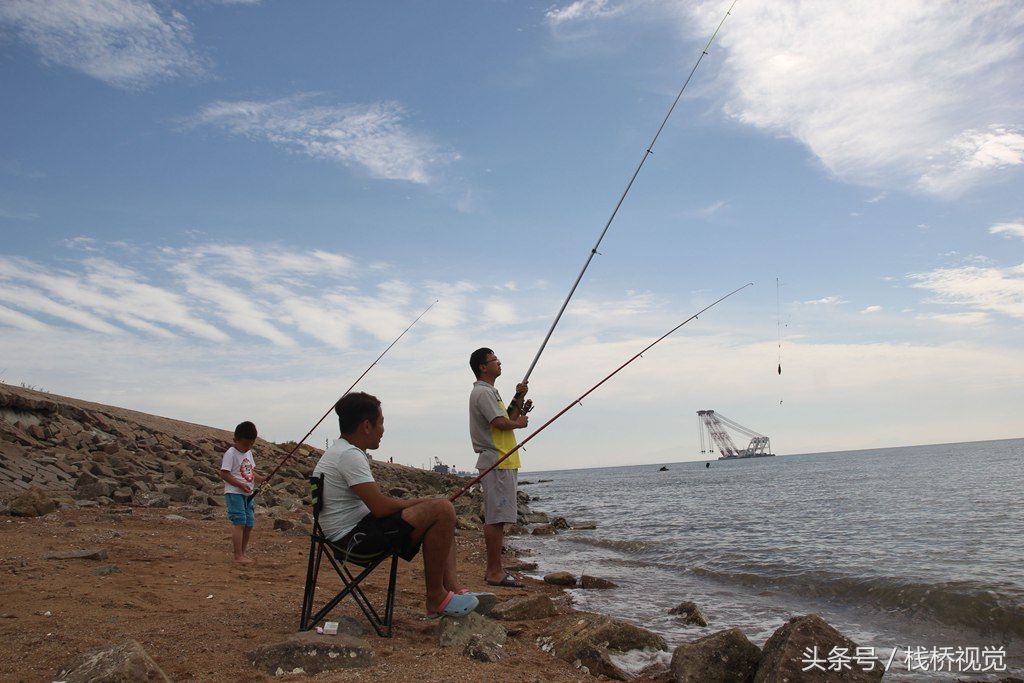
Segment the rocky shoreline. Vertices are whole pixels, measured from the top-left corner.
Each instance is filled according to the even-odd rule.
[[[218,680],[226,669],[243,678],[373,678],[416,671],[418,680],[497,680],[558,681],[598,679],[668,681],[876,681],[882,678],[881,662],[853,660],[840,670],[806,670],[806,650],[814,645],[824,657],[835,647],[856,653],[856,645],[815,615],[797,617],[782,625],[761,649],[737,629],[728,629],[670,649],[662,636],[620,619],[574,610],[566,587],[613,591],[617,586],[603,578],[556,571],[520,590],[500,589],[468,619],[424,622],[419,610],[422,571],[419,562],[401,565],[395,639],[385,640],[367,634],[357,621],[344,617],[340,635],[295,634],[296,599],[305,571],[309,516],[306,478],[320,451],[307,446],[260,495],[255,540],[257,567],[230,566],[217,467],[232,435],[222,430],[0,384],[0,502],[5,604],[0,611],[0,678],[10,680]],[[444,496],[465,482],[461,478],[375,461],[372,466],[381,488],[396,497]],[[481,591],[483,564],[479,496],[473,491],[457,501],[459,569]],[[518,533],[547,534],[572,533],[572,522],[530,509],[530,496],[521,490]],[[291,445],[260,441],[256,450],[264,473]],[[639,649],[652,664],[638,673],[622,663]],[[699,624],[703,616],[695,603],[678,605],[680,616]],[[231,599],[239,582],[261,586],[257,596]],[[529,571],[537,566],[520,557],[519,568]]]

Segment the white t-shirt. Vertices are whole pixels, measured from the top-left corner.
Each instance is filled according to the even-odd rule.
[[[252,450],[241,453],[232,446],[225,452],[220,469],[229,471],[233,476],[246,482],[252,487],[255,476],[255,464]],[[230,493],[248,495],[251,491],[247,492],[230,483],[225,481],[224,493]]]
[[[324,473],[323,507],[319,517],[321,527],[326,537],[332,541],[337,540],[349,532],[357,522],[370,512],[358,495],[349,487],[374,481],[369,464],[369,457],[365,452],[340,437],[323,454],[314,469],[313,476]]]

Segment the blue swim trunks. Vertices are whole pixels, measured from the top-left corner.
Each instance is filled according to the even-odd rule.
[[[254,527],[254,505],[253,501],[247,501],[248,496],[243,494],[225,493],[226,507],[228,517],[232,524],[236,526],[245,526],[250,528]]]

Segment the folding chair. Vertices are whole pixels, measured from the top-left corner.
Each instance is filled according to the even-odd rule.
[[[313,510],[313,523],[300,626],[301,632],[311,629],[345,598],[351,595],[380,637],[391,637],[396,582],[398,555],[394,552],[371,556],[360,556],[330,542],[324,534],[319,522],[319,515],[323,507],[323,474],[309,478]],[[391,563],[383,618],[370,602],[359,584],[377,567],[390,556]],[[313,615],[313,605],[321,561],[326,555],[345,587],[321,609]],[[346,564],[352,564],[363,568],[355,576]]]

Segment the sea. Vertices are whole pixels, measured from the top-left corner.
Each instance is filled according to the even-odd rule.
[[[790,617],[816,612],[886,668],[885,681],[994,680],[1024,672],[1024,439],[1015,439],[720,461],[661,463],[635,466],[520,473],[521,489],[537,499],[530,506],[576,523],[596,522],[596,530],[567,530],[555,536],[513,536],[512,545],[530,551],[539,568],[531,576],[562,570],[613,580],[617,590],[569,590],[576,607],[624,618],[663,635],[672,646],[736,626],[759,646]],[[708,618],[709,627],[688,626],[667,611],[682,601],[695,601]],[[635,653],[617,663],[636,672],[667,654]],[[807,666],[843,667],[843,654],[821,651],[819,659],[834,658],[825,665],[807,660]]]

